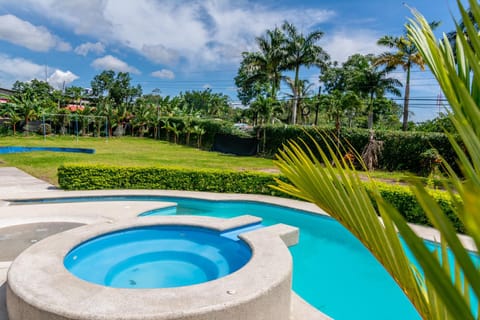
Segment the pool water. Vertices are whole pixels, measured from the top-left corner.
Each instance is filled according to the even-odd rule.
[[[334,219],[304,211],[259,202],[239,201],[213,201],[175,197],[141,196],[114,196],[112,197],[98,197],[51,199],[40,200],[44,202],[54,202],[126,200],[133,201],[166,201],[178,203],[177,209],[170,208],[147,212],[143,215],[203,215],[226,218],[247,214],[254,215],[262,218],[265,225],[283,223],[298,227],[300,231],[299,244],[290,248],[294,261],[293,280],[293,289],[305,300],[324,313],[337,320],[357,319],[362,320],[406,320],[421,319],[413,306],[390,276],[365,247],[348,231]]]
[[[166,288],[192,285],[217,279],[236,271],[246,264],[251,256],[251,250],[245,243],[237,238],[236,241],[210,229],[179,226],[149,226],[122,230],[100,236],[82,243],[67,254],[64,260],[65,266],[71,273],[84,280],[109,287],[138,289],[147,288]]]

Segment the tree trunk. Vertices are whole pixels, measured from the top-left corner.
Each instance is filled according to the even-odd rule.
[[[300,66],[298,65],[295,70],[294,91],[293,103],[292,114],[292,124],[295,125],[296,123],[297,114],[298,102],[298,86],[299,70]]]
[[[407,69],[407,74],[405,87],[404,100],[403,119],[403,125],[402,127],[403,131],[407,131],[408,129],[409,106],[410,86],[410,64],[408,64]]]
[[[373,127],[373,100],[374,94],[375,93],[371,92],[370,97],[370,104],[368,114],[368,129],[372,129]]]

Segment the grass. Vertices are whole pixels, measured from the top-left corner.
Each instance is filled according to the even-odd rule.
[[[274,172],[278,172],[271,159],[256,157],[245,157],[229,155],[216,152],[210,152],[157,140],[146,138],[127,137],[106,139],[102,138],[76,137],[70,136],[59,136],[43,138],[43,136],[34,135],[30,136],[0,137],[0,146],[60,147],[91,148],[96,150],[95,154],[44,152],[34,152],[10,154],[0,154],[0,166],[14,166],[38,178],[58,186],[57,175],[57,168],[63,164],[95,164],[133,166],[150,166],[200,168],[214,168],[219,169]],[[411,178],[412,174],[405,172],[389,172],[377,170],[370,173],[373,178],[382,181],[392,183],[403,183]],[[426,184],[431,183],[424,178]],[[434,181],[434,185],[441,184]]]
[[[172,144],[167,142],[143,138],[126,137],[106,139],[102,138],[84,138],[80,137],[77,142],[76,137],[48,137],[44,140],[40,135],[21,137],[0,137],[0,146],[18,146],[92,148],[96,150],[95,154],[88,154],[60,152],[35,152],[8,154],[0,154],[0,166],[14,166],[36,177],[58,186],[57,177],[57,169],[60,165],[73,163],[133,166],[150,166],[200,168],[211,168],[235,170],[262,171],[276,171],[271,159],[267,159],[256,157],[243,157],[199,150],[195,148]]]

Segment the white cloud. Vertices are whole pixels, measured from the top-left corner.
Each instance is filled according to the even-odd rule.
[[[207,83],[208,84],[205,84],[201,87],[206,90],[207,89],[211,89],[212,87],[212,85]]]
[[[371,30],[350,30],[348,31],[339,31],[326,35],[321,42],[323,47],[331,57],[331,59],[340,62],[345,62],[348,58],[350,56],[356,53],[365,54],[371,53],[376,54],[386,51],[385,48],[376,44],[377,40],[382,36]]]
[[[3,70],[0,74],[0,86],[10,88],[16,80],[24,82],[29,81],[35,78],[40,79],[45,77],[45,66],[36,64],[28,60],[21,58],[13,58],[6,55],[0,54],[0,70]]]
[[[8,14],[6,15],[0,16],[0,39],[10,42],[17,45],[22,46],[34,51],[46,52],[53,48],[55,48],[60,51],[67,51],[71,50],[70,44],[59,39],[59,38],[52,34],[45,28],[41,26],[36,26],[26,21],[20,19],[13,15]]]
[[[61,89],[63,88],[75,80],[79,78],[79,77],[70,71],[65,72],[58,69],[57,68],[49,78],[48,76],[48,83],[53,87],[57,89]]]
[[[0,54],[0,70],[3,70],[0,74],[0,87],[10,88],[15,81],[27,82],[33,79],[45,80],[46,74],[50,70],[44,65],[40,65],[24,58],[12,57],[6,55]],[[67,85],[79,77],[70,71],[64,71],[56,69],[47,79],[52,86],[56,88],[61,88],[64,81]]]
[[[127,72],[135,74],[140,74],[139,70],[129,65],[123,61],[117,58],[110,55],[108,55],[101,58],[95,59],[92,63],[91,65],[96,69],[103,70],[113,70],[119,72]]]
[[[300,30],[305,32],[334,16],[334,12],[327,10],[298,8],[298,9],[271,7],[264,3],[244,0],[165,0],[160,2],[148,0],[125,1],[111,0],[93,0],[89,1],[77,0],[22,0],[23,6],[59,23],[81,35],[86,35],[104,43],[132,49],[153,62],[171,67],[179,62],[186,69],[196,69],[240,62],[241,52],[254,49],[255,37],[260,35],[267,29],[281,25],[285,19],[298,26]]]
[[[151,75],[158,78],[167,79],[174,79],[175,77],[175,75],[173,71],[165,69],[162,69],[151,73]]]
[[[103,54],[105,51],[105,45],[100,42],[93,43],[89,42],[86,42],[76,47],[74,51],[77,54],[85,56],[92,52],[96,54]]]
[[[176,63],[179,59],[179,54],[175,50],[167,48],[162,45],[143,45],[141,52],[150,60],[156,63],[168,65],[172,65]]]

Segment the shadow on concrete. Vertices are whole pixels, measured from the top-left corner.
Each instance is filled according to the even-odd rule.
[[[6,282],[4,282],[4,283],[0,285],[0,320],[8,320],[7,310],[6,307]]]

